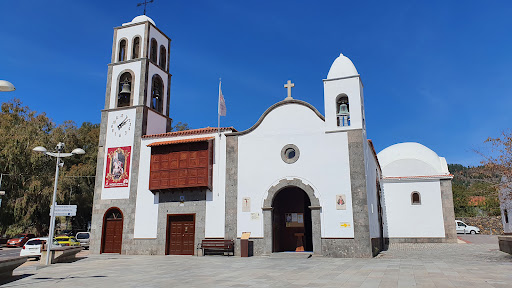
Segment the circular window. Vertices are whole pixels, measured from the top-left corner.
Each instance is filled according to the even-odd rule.
[[[288,144],[283,147],[281,151],[281,156],[282,160],[286,163],[291,164],[297,161],[300,155],[300,153],[298,147],[292,144]]]

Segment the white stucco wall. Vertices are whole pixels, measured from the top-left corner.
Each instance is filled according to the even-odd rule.
[[[156,142],[208,137],[215,137],[214,150],[213,181],[213,191],[207,191],[205,229],[205,237],[220,238],[224,237],[225,209],[225,172],[225,153],[225,135],[220,138],[217,133],[205,134],[189,136],[153,138],[145,138],[141,139],[141,148],[139,172],[139,178],[137,192],[134,233],[135,238],[157,238],[158,210],[158,193],[155,194],[149,190],[151,148],[146,145]]]
[[[385,237],[393,238],[424,237],[445,237],[440,184],[440,180],[422,181],[417,181],[387,182],[383,183],[383,189],[384,201],[386,206],[384,218],[385,220]],[[411,205],[411,194],[414,190],[421,194],[421,205]]]
[[[116,51],[115,56],[113,60],[114,63],[119,61],[118,57],[119,53],[119,47],[120,49],[119,43],[124,37],[127,41],[126,54],[126,60],[132,60],[132,54],[133,40],[136,36],[140,36],[140,49],[139,53],[140,57],[142,56],[143,48],[145,44],[144,42],[145,28],[145,23],[140,23],[142,24],[129,27],[125,27],[117,30],[117,35],[115,40],[116,46]]]
[[[108,148],[131,146],[132,148],[132,152],[130,156],[130,173],[128,187],[104,188],[105,184],[105,178],[102,179],[101,199],[129,199],[129,188],[132,180],[131,169],[132,171],[133,146],[136,109],[125,109],[119,111],[109,112],[107,119],[107,128],[105,154],[108,153]],[[113,122],[117,117],[118,121],[115,123],[119,124],[122,120],[120,119],[126,119],[127,116],[130,120],[131,124],[131,128],[126,135],[121,136],[123,137],[114,136],[112,129],[117,129],[117,127],[111,127]],[[106,154],[103,166],[103,171],[106,172],[107,159]],[[124,129],[129,128],[125,124]]]
[[[158,46],[157,53],[157,61],[156,63],[158,64],[160,60],[160,46],[162,45],[165,47],[166,51],[166,67],[167,67],[169,59],[169,40],[164,36],[156,29],[152,26],[150,26],[149,33],[149,42],[148,53],[150,53],[151,49],[151,39],[154,38],[157,42]],[[148,55],[148,58],[150,58],[150,55]]]
[[[147,128],[146,135],[157,134],[166,133],[167,118],[166,118],[159,114],[153,111],[148,109]]]
[[[325,133],[325,123],[309,108],[299,104],[289,104],[278,107],[271,111],[257,128],[248,134],[239,136],[238,141],[238,206],[237,236],[240,237],[242,232],[251,232],[251,237],[264,237],[262,210],[264,200],[267,196],[269,188],[275,185],[282,179],[290,179],[297,178],[314,189],[316,197],[320,199],[321,211],[321,225],[322,237],[349,238],[354,238],[352,205],[347,136],[346,132],[332,133]],[[281,158],[281,149],[288,144],[294,144],[300,149],[300,156],[296,163],[290,164],[285,163]],[[336,210],[336,194],[346,194],[347,210]],[[242,212],[242,201],[243,197],[251,197],[251,212]],[[343,228],[339,225],[343,222],[351,223],[350,227]]]
[[[361,93],[362,93],[360,79],[357,75],[357,77],[335,80],[324,81],[324,101],[326,125],[327,129],[332,131],[341,130],[362,129],[362,109],[363,101]],[[338,95],[344,93],[349,97],[350,126],[340,127],[337,126],[337,109],[339,109],[336,104],[336,99]]]
[[[139,102],[138,91],[140,91],[140,80],[141,66],[141,62],[137,61],[136,62],[126,63],[125,64],[112,66],[112,81],[110,89],[110,101],[109,108],[111,109],[116,108],[116,103],[119,79],[121,73],[126,70],[131,70],[134,74],[134,79],[132,79],[132,85],[134,85],[132,90],[135,95],[132,95],[133,100],[133,106],[141,104]]]

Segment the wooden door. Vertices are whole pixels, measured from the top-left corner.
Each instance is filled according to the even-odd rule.
[[[166,250],[168,255],[194,255],[195,241],[195,218],[193,214],[187,215],[168,215],[167,240],[167,248]]]
[[[123,220],[121,212],[117,209],[112,209],[106,212],[104,223],[102,239],[102,246],[101,253],[121,253],[122,243],[123,224]]]

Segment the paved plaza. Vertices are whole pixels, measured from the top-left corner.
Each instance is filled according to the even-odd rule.
[[[269,257],[253,257],[249,258],[214,256],[197,257],[185,256],[90,255],[73,263],[62,263],[42,268],[32,261],[15,270],[15,276],[3,287],[163,287],[362,287],[512,287],[512,256],[499,251],[494,237],[490,244],[392,244],[387,251],[372,259],[349,259],[318,257],[307,258],[302,256],[280,254]]]

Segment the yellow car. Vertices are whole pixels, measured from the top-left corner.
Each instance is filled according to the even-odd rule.
[[[65,246],[80,246],[80,242],[75,239],[75,237],[69,236],[59,236],[55,237],[55,239],[60,245]]]

